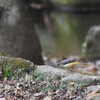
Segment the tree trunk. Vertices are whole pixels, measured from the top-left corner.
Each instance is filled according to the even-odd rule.
[[[0,0],[0,4],[1,4],[3,8],[3,12],[1,16],[0,23],[0,49],[9,54],[12,56],[17,57],[21,57],[25,59],[28,59],[32,61],[36,64],[43,64],[43,62],[41,54],[41,49],[39,41],[37,36],[34,30],[34,25],[33,18],[31,12],[31,10],[29,8],[29,0]]]

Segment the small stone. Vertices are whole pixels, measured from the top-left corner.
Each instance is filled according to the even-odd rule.
[[[29,99],[31,100],[37,100],[36,97],[35,98],[34,96]]]
[[[0,100],[7,100],[4,98],[0,98]]]
[[[35,97],[42,96],[44,94],[42,93],[35,93],[34,95]]]
[[[52,100],[52,97],[51,96],[47,96],[42,100]]]

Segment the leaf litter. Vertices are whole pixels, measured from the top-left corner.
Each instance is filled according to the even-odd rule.
[[[78,83],[73,81],[67,82],[63,82],[62,79],[64,77],[56,77],[56,78],[51,76],[50,74],[46,75],[38,72],[29,72],[19,77],[19,76],[14,78],[4,77],[3,76],[3,72],[1,68],[0,71],[0,100],[93,100],[94,97],[100,96],[100,90],[96,90],[94,89],[90,91],[88,91],[88,87],[91,86],[97,86],[100,84],[98,83],[93,84],[89,83],[85,83],[79,82]],[[95,75],[99,75],[100,73],[100,68],[97,66],[100,66],[98,62],[92,63],[94,62],[84,62],[76,59],[72,59],[72,58],[59,62],[57,62],[57,64],[55,68],[59,67],[63,69],[63,66],[69,66],[64,68],[66,71],[66,69],[70,70],[74,72],[78,72],[84,74]],[[72,64],[73,66],[70,66],[66,64]],[[76,61],[77,63],[76,65],[75,63]],[[73,64],[74,61],[74,65]],[[8,75],[8,72],[7,73]]]

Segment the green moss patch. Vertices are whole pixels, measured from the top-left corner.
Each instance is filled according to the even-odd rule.
[[[0,56],[0,69],[2,69],[3,73],[3,75],[4,77],[17,76],[15,77],[25,75],[23,74],[27,72],[28,74],[30,71],[34,71],[35,68],[33,63],[27,60],[26,60],[19,58],[8,57]]]

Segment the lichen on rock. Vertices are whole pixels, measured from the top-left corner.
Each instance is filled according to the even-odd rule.
[[[4,76],[8,76],[8,77],[12,75],[12,76],[15,75],[15,76],[20,75],[25,75],[23,74],[24,72],[24,71],[28,73],[28,72],[36,70],[35,69],[35,67],[33,63],[28,60],[23,59],[19,58],[10,57],[0,56],[0,66],[3,71]]]

